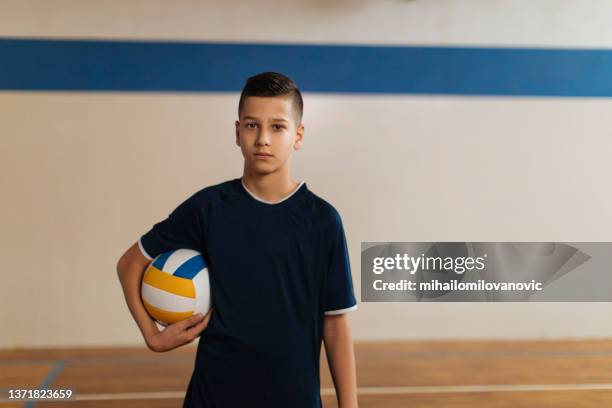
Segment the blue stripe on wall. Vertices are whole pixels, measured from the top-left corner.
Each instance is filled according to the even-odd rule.
[[[598,49],[550,49],[462,47],[363,46],[180,42],[62,40],[2,38],[0,42],[0,90],[134,91],[211,92],[240,92],[246,77],[262,71],[279,71],[293,77],[304,92],[341,93],[489,95],[592,97],[612,97],[612,50]]]

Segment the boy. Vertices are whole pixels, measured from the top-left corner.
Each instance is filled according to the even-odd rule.
[[[248,78],[240,98],[236,126],[236,141],[244,157],[243,176],[198,191],[181,204],[164,220],[156,224],[120,258],[117,268],[128,306],[150,349],[158,352],[167,351],[190,342],[200,335],[195,364],[183,407],[252,407],[321,408],[319,373],[320,343],[324,342],[340,408],[357,407],[355,363],[351,335],[345,312],[356,309],[346,240],[340,216],[333,206],[311,192],[305,183],[292,180],[289,167],[292,150],[301,148],[304,132],[302,121],[303,100],[295,82],[282,74],[267,72]],[[139,294],[141,277],[150,260],[161,253],[176,248],[188,248],[200,251],[208,262],[213,306],[206,316],[195,316],[173,324],[160,331],[144,309]]]

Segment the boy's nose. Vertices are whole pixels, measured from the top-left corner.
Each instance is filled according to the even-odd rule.
[[[259,132],[256,141],[256,145],[260,146],[263,145],[269,145],[270,143],[269,136],[267,132],[263,130]]]

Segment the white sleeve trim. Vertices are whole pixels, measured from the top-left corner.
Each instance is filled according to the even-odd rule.
[[[357,309],[358,305],[356,304],[352,306],[347,308],[337,310],[325,311],[324,314],[327,315],[333,315],[340,314],[352,311]]]
[[[138,244],[139,248],[143,255],[150,261],[154,260],[153,259],[145,250],[143,246],[142,245],[141,240],[139,237]]]

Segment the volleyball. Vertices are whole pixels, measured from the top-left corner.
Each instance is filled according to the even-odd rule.
[[[143,276],[141,288],[141,294],[144,305],[150,316],[164,326],[183,320],[194,314],[200,313],[205,314],[209,311],[211,304],[210,284],[207,263],[200,252],[189,249],[177,249],[160,254],[151,261]]]

